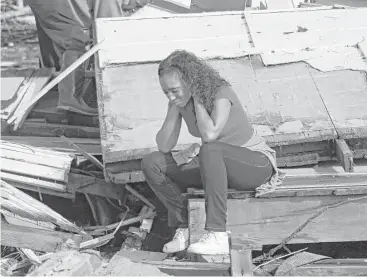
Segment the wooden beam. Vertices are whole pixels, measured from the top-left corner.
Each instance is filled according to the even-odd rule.
[[[278,244],[285,238],[290,235],[303,223],[326,206],[339,203],[348,200],[348,196],[314,196],[313,198],[305,197],[284,197],[264,199],[265,198],[254,198],[243,200],[228,200],[227,205],[227,229],[231,232],[234,237],[238,235],[244,235],[249,238],[255,238],[264,245],[270,244]],[[359,199],[358,201],[347,203],[343,205],[326,210],[303,229],[301,233],[297,234],[289,243],[343,242],[344,241],[362,241],[367,240],[367,231],[361,223],[365,223],[367,219],[366,211],[367,207],[366,199]],[[206,217],[205,212],[204,199],[189,199],[189,218],[190,242],[196,242],[204,231],[204,226]]]
[[[81,242],[83,238],[79,235],[68,233],[52,231],[48,231],[26,227],[11,225],[2,221],[1,224],[1,245],[19,248],[27,248],[38,251],[47,252],[55,252],[68,240],[73,240],[78,247]]]
[[[342,166],[346,172],[352,172],[354,171],[353,154],[349,148],[345,140],[341,139],[335,139],[335,143],[336,143],[335,147],[336,155],[341,163]]]
[[[14,205],[16,204],[23,205],[26,209],[22,212],[25,214],[30,211],[34,211],[38,213],[43,218],[47,218],[46,222],[50,222],[55,224],[59,226],[63,229],[69,231],[79,233],[84,233],[81,229],[58,213],[47,206],[43,203],[33,198],[27,194],[1,180],[0,179],[1,184],[2,202],[2,207],[6,200],[7,204],[15,209],[19,210],[19,206]],[[42,219],[32,218],[31,214],[29,218],[43,221]],[[18,215],[22,216],[21,214]],[[47,220],[50,219],[50,221]]]

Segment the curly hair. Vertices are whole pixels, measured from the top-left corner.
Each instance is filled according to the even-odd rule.
[[[173,52],[159,64],[158,73],[160,77],[167,73],[177,72],[181,80],[183,80],[190,90],[193,97],[203,104],[210,114],[214,106],[214,101],[217,93],[222,86],[230,86],[229,82],[220,76],[218,72],[201,59],[192,53],[184,50],[177,50]]]

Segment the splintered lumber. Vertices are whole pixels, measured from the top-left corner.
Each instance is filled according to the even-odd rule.
[[[33,198],[27,194],[21,191],[5,182],[1,180],[1,201],[1,207],[7,210],[15,213],[21,216],[32,219],[41,221],[50,222],[58,226],[62,229],[69,231],[78,233],[82,233],[81,229],[47,206],[41,202]]]
[[[43,86],[51,79],[54,68],[41,68],[36,70],[30,78],[28,88],[26,86],[20,99],[17,99],[17,103],[16,107],[13,111],[9,116],[12,116],[7,120],[8,124],[12,124],[18,117],[25,117],[29,114],[24,115],[25,111],[25,108],[32,99],[37,92],[42,89]]]
[[[240,200],[228,200],[227,205],[227,227],[234,237],[238,235],[243,235],[250,239],[256,239],[264,245],[280,244],[286,235],[290,235],[298,228],[317,212],[326,206],[330,206],[348,200],[348,196],[313,196],[312,198],[306,197],[282,197],[265,199],[263,198],[252,198]],[[367,231],[362,223],[366,223],[367,219],[367,200],[364,198],[354,202],[350,202],[324,211],[318,217],[314,219],[299,233],[292,238],[289,243],[306,243],[329,242],[358,241],[363,241],[367,239]],[[189,218],[190,242],[196,242],[203,232],[206,218],[204,204],[204,200],[200,199],[189,199]]]
[[[1,148],[2,170],[7,173],[10,179],[14,180],[14,175],[17,174],[25,178],[24,182],[31,177],[32,178],[40,178],[57,181],[67,182],[72,160],[74,159],[74,155],[58,152],[51,150],[24,145],[16,144],[5,141],[1,141]],[[21,181],[21,178],[15,181]]]
[[[63,276],[67,277],[74,276],[88,276],[92,274],[102,263],[102,259],[99,252],[94,250],[91,250],[80,252],[73,250],[66,251],[61,251],[56,253],[44,263],[29,274],[28,276]]]
[[[4,76],[1,77],[1,88],[4,93],[4,99],[2,94],[2,109],[1,114],[4,119],[9,119],[13,114],[29,87],[31,83],[30,80],[35,71],[34,69],[27,69],[20,72],[13,73],[8,71],[4,72]],[[5,100],[9,98],[11,94],[13,101],[12,101],[6,105]],[[23,81],[19,84],[20,79]],[[4,101],[4,108],[3,106]]]
[[[31,110],[34,105],[50,90],[79,66],[101,48],[102,41],[94,46],[89,50],[85,53],[78,59],[55,78],[52,80],[44,87],[40,90],[36,90],[35,92],[29,100],[29,102],[22,107],[22,111],[20,111],[14,115],[13,129],[16,130],[21,127],[27,116]]]
[[[77,246],[82,242],[82,238],[80,235],[69,233],[54,231],[49,231],[15,225],[11,225],[2,221],[1,226],[1,245],[9,246],[19,248],[28,248],[36,251],[49,252],[53,252],[57,251],[60,247],[68,241],[72,240]]]
[[[1,212],[5,218],[8,223],[12,225],[16,225],[45,230],[55,230],[56,226],[53,224],[49,222],[36,221],[31,219],[22,217],[16,214],[10,212],[6,210],[2,209]]]
[[[1,75],[1,112],[2,116],[7,117],[10,109],[6,110],[11,104],[15,102],[19,94],[20,89],[26,82],[33,73],[35,69],[24,69],[20,70],[14,69],[10,69],[6,70],[2,70]]]
[[[70,170],[71,163],[74,157],[70,154],[67,154],[47,149],[37,148],[31,146],[15,144],[10,142],[1,141],[1,157],[35,164],[47,166],[51,166],[55,168],[59,168],[63,169]]]

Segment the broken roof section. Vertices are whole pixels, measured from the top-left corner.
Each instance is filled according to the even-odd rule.
[[[97,37],[98,43],[106,38],[108,42],[100,52],[100,67],[110,64],[149,62],[160,61],[172,51],[176,49],[186,49],[206,59],[239,57],[251,54],[260,54],[265,65],[273,65],[301,61],[305,61],[315,68],[325,71],[347,69],[367,71],[367,68],[362,55],[364,39],[367,35],[367,8],[353,9],[338,9],[327,8],[323,9],[302,9],[278,11],[256,11],[217,13],[211,13],[204,16],[195,14],[173,15],[169,17],[149,18],[142,20],[134,20],[134,18],[105,19],[96,21],[98,32]],[[134,30],[134,34],[127,36],[118,33],[123,31],[117,28],[122,25],[129,30]]]

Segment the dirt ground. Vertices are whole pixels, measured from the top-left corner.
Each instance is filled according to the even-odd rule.
[[[8,64],[12,68],[39,68],[39,63],[40,51],[38,41],[37,31],[34,16],[27,16],[16,19],[13,19],[2,21],[1,28],[1,59],[2,67],[7,65],[8,62],[12,62],[15,64]]]

